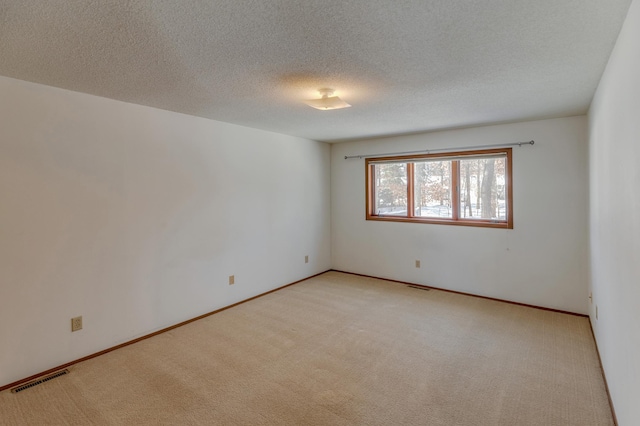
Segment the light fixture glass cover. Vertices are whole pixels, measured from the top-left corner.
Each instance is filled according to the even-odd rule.
[[[351,105],[345,102],[337,96],[330,96],[334,93],[334,89],[320,89],[319,92],[322,97],[318,99],[305,100],[304,102],[308,105],[314,108],[322,110],[340,109],[343,108],[351,107]]]

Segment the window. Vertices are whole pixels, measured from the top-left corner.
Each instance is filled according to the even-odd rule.
[[[367,207],[366,220],[396,221],[504,228],[513,228],[512,203],[512,173],[511,148],[455,152],[443,154],[430,154],[366,159]]]

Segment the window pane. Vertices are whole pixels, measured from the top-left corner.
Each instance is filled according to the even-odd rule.
[[[506,220],[505,175],[505,158],[488,158],[480,159],[460,160],[460,217],[468,219],[501,220]]]
[[[431,217],[452,218],[451,199],[451,161],[429,161],[427,162],[416,162],[414,166],[414,203],[415,211],[414,215],[420,217]]]
[[[390,164],[379,164],[374,166],[375,184],[375,215],[386,215],[407,216],[407,167],[405,163],[392,163]]]

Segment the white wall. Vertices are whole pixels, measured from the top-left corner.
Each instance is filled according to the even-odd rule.
[[[334,269],[399,280],[579,313],[587,313],[587,229],[587,155],[586,116],[466,129],[337,144],[332,146],[331,198],[332,206],[332,265]],[[511,143],[535,139],[535,146],[515,147],[513,153],[514,208],[514,230],[459,226],[369,221],[365,221],[365,173],[364,160],[344,159],[345,155],[368,154],[478,145]],[[421,260],[421,269],[414,268],[414,260]]]
[[[617,416],[621,426],[640,424],[640,172],[640,2],[635,0],[632,4],[616,45],[592,103],[589,115],[590,147],[590,230],[591,282],[594,300],[590,313],[604,368]],[[598,305],[598,319],[594,314]]]
[[[233,303],[330,268],[329,235],[330,146],[322,143],[266,132],[0,77],[0,386],[131,339]],[[70,333],[70,317],[83,315],[84,330]],[[229,286],[226,280],[233,273],[237,284]],[[303,263],[307,253],[311,263]]]

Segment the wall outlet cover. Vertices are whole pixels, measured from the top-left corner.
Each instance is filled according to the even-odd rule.
[[[78,316],[71,319],[71,331],[73,332],[81,330],[83,328],[82,321],[82,316]]]

